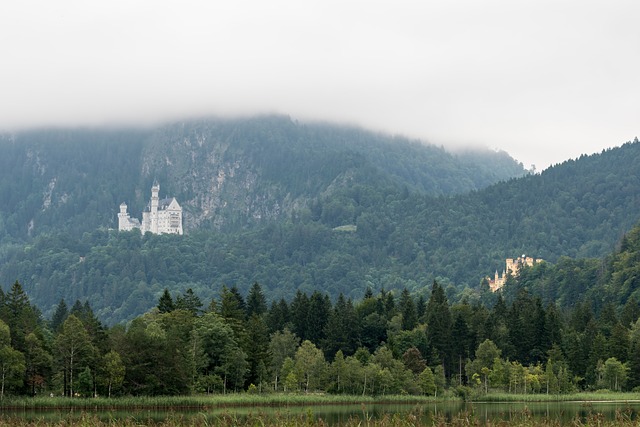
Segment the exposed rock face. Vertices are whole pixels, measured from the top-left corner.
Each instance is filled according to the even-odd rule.
[[[390,187],[434,195],[446,195],[473,191],[499,181],[524,174],[523,167],[504,153],[490,153],[466,158],[448,153],[441,148],[359,129],[319,124],[300,124],[287,117],[269,116],[234,120],[206,119],[176,123],[150,129],[47,129],[0,135],[0,239],[3,232],[18,238],[37,235],[40,231],[67,228],[81,233],[102,227],[118,228],[117,208],[124,201],[133,213],[142,211],[148,200],[148,190],[154,181],[162,182],[161,197],[175,196],[182,206],[185,232],[201,227],[217,229],[241,228],[262,222],[297,215],[312,203],[346,189],[362,187]],[[338,208],[343,201],[334,201]]]
[[[262,182],[262,170],[254,161],[252,154],[229,143],[216,127],[207,122],[198,124],[170,126],[159,131],[152,136],[153,143],[147,144],[143,153],[142,168],[142,175],[147,178],[153,178],[152,174],[162,171],[163,179],[171,185],[172,191],[183,195],[184,223],[186,229],[195,229],[208,222],[215,228],[219,228],[229,221],[240,220],[244,222],[255,222],[266,219],[273,219],[292,210],[294,205],[299,206],[301,202],[292,203],[280,190],[281,182]]]

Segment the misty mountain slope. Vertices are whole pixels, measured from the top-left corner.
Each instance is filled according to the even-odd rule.
[[[320,195],[327,195],[341,187],[359,185],[409,190],[434,195],[464,193],[525,173],[522,166],[503,153],[490,152],[474,161],[453,155],[440,148],[356,129],[322,124],[299,124],[279,115],[235,120],[207,119],[171,124],[150,129],[54,129],[32,131],[0,136],[0,239],[20,239],[55,230],[68,229],[78,233],[116,226],[116,213],[121,202],[126,202],[132,215],[138,216],[147,203],[152,182],[157,179],[161,186],[161,196],[175,196],[184,208],[185,225],[188,231],[199,227],[232,230],[261,223],[266,220],[281,220],[299,212]]]
[[[268,298],[291,298],[298,289],[309,293],[317,289],[335,297],[340,293],[359,299],[367,288],[397,290],[405,287],[417,294],[426,292],[434,279],[445,286],[450,299],[480,299],[482,278],[504,268],[504,259],[525,253],[552,263],[567,257],[604,257],[610,254],[622,235],[640,220],[640,183],[637,165],[640,160],[640,142],[635,141],[602,153],[567,162],[539,174],[502,182],[478,191],[454,196],[429,196],[394,184],[374,166],[359,167],[362,157],[341,155],[346,163],[328,176],[316,191],[317,196],[290,216],[221,233],[198,229],[185,236],[140,236],[138,232],[120,233],[103,229],[81,235],[65,230],[38,235],[27,245],[7,245],[0,254],[0,283],[6,287],[18,278],[46,315],[63,297],[68,301],[88,299],[102,319],[111,323],[129,319],[153,307],[166,287],[175,295],[191,287],[204,301],[217,296],[222,285],[237,286],[244,294],[255,281],[261,284]],[[563,294],[563,304],[570,306],[580,291]],[[192,182],[186,167],[175,166],[172,171],[185,170],[185,178],[176,182]],[[274,189],[273,182],[259,184]],[[298,186],[311,185],[300,179]],[[201,156],[188,161],[203,161]]]
[[[134,197],[139,178],[140,162],[145,132],[134,130],[96,130],[70,129],[66,130],[37,130],[11,135],[0,135],[0,243],[4,240],[22,239],[39,233],[61,229],[74,229],[80,232],[113,224],[113,207]]]
[[[526,254],[554,262],[562,256],[577,257],[601,257],[611,252],[621,236],[640,220],[640,142],[636,141],[600,154],[582,157],[548,169],[542,173],[500,183],[469,195],[454,196],[450,199],[425,199],[415,203],[416,215],[407,215],[411,207],[403,206],[388,214],[393,218],[408,217],[404,225],[417,235],[418,246],[425,254],[426,260],[433,260],[436,274],[448,277],[457,283],[473,283],[472,278],[504,269],[504,258]]]
[[[438,195],[468,192],[524,173],[522,166],[503,153],[490,153],[482,161],[470,162],[468,158],[464,161],[440,148],[356,129],[322,124],[298,124],[285,117],[264,117],[245,120],[223,121],[204,120],[170,125],[156,131],[145,148],[143,173],[155,170],[161,181],[169,183],[175,194],[181,195],[187,207],[186,220],[188,228],[206,225],[212,218],[215,229],[231,224],[251,224],[263,219],[274,219],[289,216],[322,194],[327,195],[338,188],[361,185],[367,186],[403,188],[425,194]]]

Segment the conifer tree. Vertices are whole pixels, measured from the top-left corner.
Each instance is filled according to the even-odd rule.
[[[278,301],[272,301],[271,305],[267,314],[267,325],[271,334],[277,331],[281,331],[290,324],[290,318],[289,307],[286,301],[282,298]]]
[[[415,328],[418,322],[418,318],[415,304],[409,292],[405,286],[402,292],[400,297],[399,304],[399,309],[402,316],[402,330],[411,330]]]
[[[69,313],[65,300],[61,299],[52,317],[50,325],[53,332],[58,332],[62,325],[66,319]]]
[[[314,291],[309,300],[309,309],[307,315],[307,339],[314,343],[319,345],[325,337],[325,329],[329,316],[330,311],[332,307],[329,299],[327,295],[322,295],[319,291]]]
[[[6,322],[11,331],[11,346],[16,350],[24,353],[25,347],[25,338],[31,332],[36,330],[38,321],[38,314],[30,304],[28,296],[24,291],[20,283],[16,281],[5,295],[4,301],[5,301],[2,320]]]
[[[173,300],[167,288],[165,288],[161,297],[159,298],[157,307],[160,313],[167,313],[173,311],[175,307]]]
[[[30,389],[30,395],[35,396],[38,389],[44,388],[48,377],[50,376],[53,363],[53,358],[42,339],[32,332],[26,338],[25,364],[26,372],[26,382]]]
[[[175,308],[190,311],[194,316],[200,314],[202,310],[203,304],[199,297],[195,294],[192,288],[188,288],[182,295],[176,298]]]
[[[298,290],[290,305],[290,310],[292,326],[292,332],[296,334],[301,340],[307,339],[308,324],[307,323],[309,308],[309,300],[306,294]]]
[[[443,365],[448,376],[451,366],[451,346],[450,333],[452,322],[448,302],[443,288],[434,280],[431,294],[426,309],[427,339],[433,353],[434,361]]]
[[[348,356],[353,354],[357,347],[356,343],[359,336],[359,328],[357,316],[351,300],[345,300],[344,295],[340,294],[330,314],[325,327],[325,338],[321,344],[327,360],[333,360],[334,355],[339,351]]]
[[[252,384],[256,385],[261,390],[262,384],[268,380],[265,368],[271,365],[269,350],[269,339],[268,330],[263,317],[258,315],[257,313],[253,313],[247,322],[246,330],[247,336],[247,344],[246,353],[248,366],[247,385]]]
[[[248,294],[246,303],[247,317],[248,318],[255,314],[261,316],[267,312],[267,306],[266,299],[258,282],[254,282]]]

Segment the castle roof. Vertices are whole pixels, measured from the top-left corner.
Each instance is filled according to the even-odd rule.
[[[168,208],[171,203],[175,200],[177,200],[173,197],[169,198],[166,198],[159,201],[159,209],[164,209]]]
[[[179,205],[175,197],[169,197],[171,198],[166,198],[159,200],[158,205],[158,210],[166,210],[173,201],[175,201],[179,208]],[[151,207],[149,202],[145,208],[145,212],[150,212]]]

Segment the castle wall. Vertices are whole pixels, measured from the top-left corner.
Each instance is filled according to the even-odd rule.
[[[139,228],[143,234],[149,232],[156,234],[183,234],[182,219],[182,209],[175,198],[158,201],[159,185],[155,184],[152,188],[152,196],[147,210],[143,211],[141,224],[137,219],[131,219],[126,211],[126,204],[121,204],[118,215],[119,231],[129,231],[135,228]]]
[[[495,292],[500,289],[505,285],[508,274],[516,274],[521,266],[524,265],[531,267],[535,264],[544,261],[541,259],[535,259],[531,257],[527,257],[523,256],[518,258],[507,258],[505,261],[505,269],[500,277],[496,271],[494,280],[487,277],[491,291]]]

